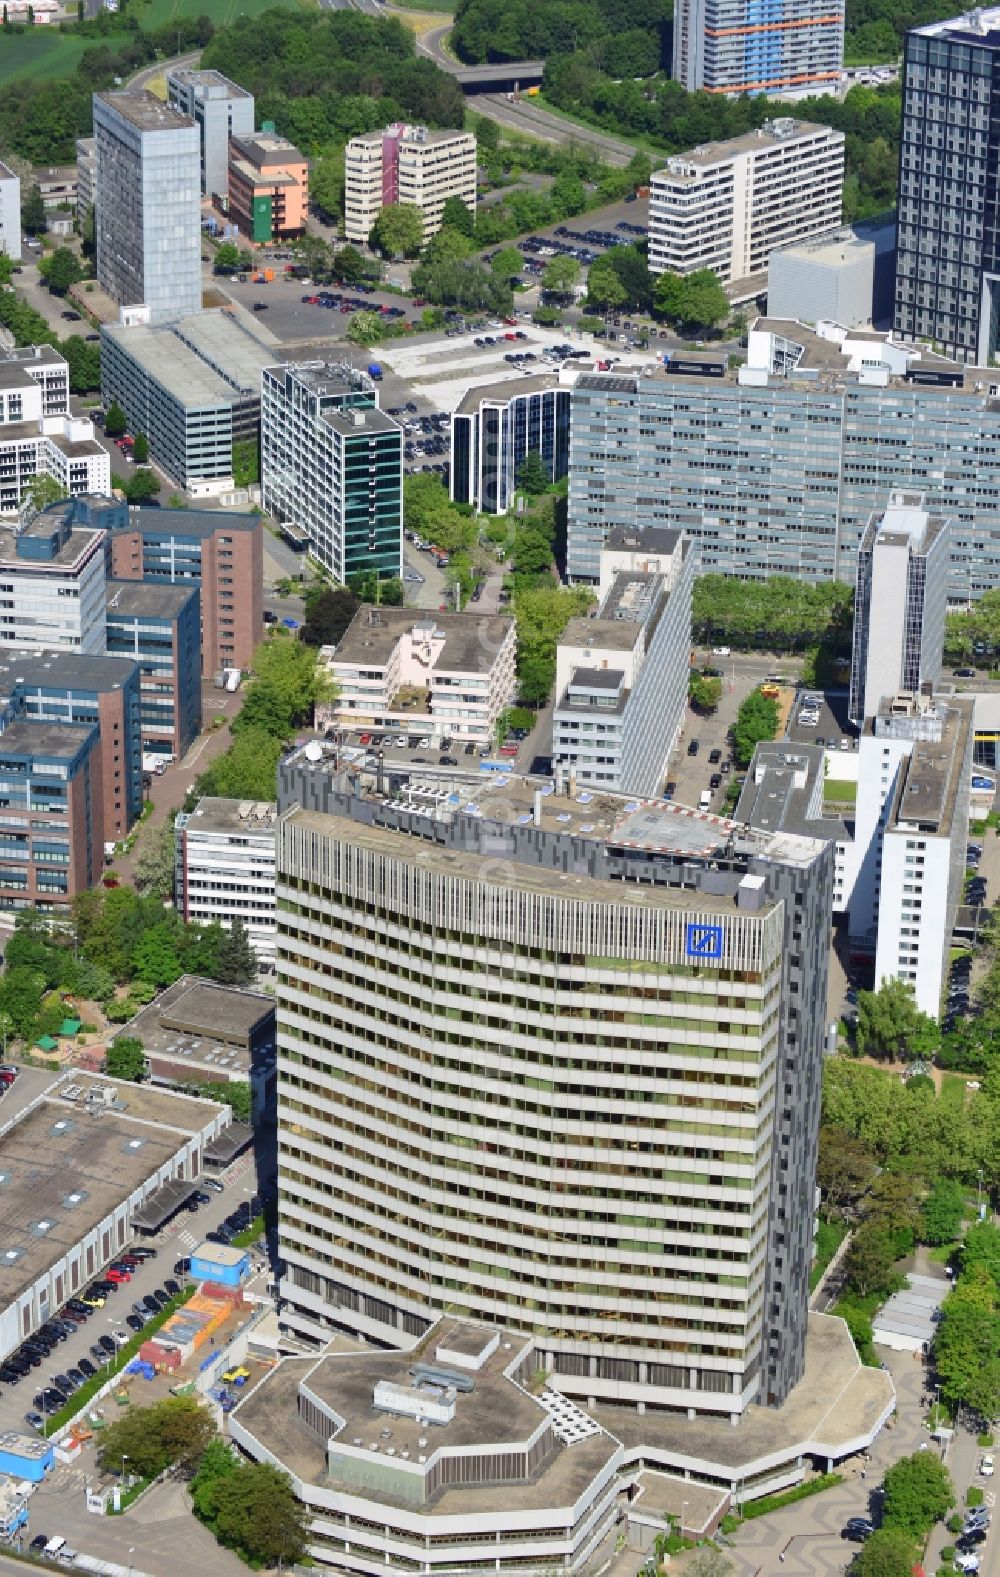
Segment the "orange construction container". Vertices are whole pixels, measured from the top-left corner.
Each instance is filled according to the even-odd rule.
[[[266,268],[263,272],[263,277],[265,282],[272,282],[275,276],[273,268]]]

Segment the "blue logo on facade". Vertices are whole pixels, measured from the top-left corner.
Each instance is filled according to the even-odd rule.
[[[686,934],[686,953],[689,958],[717,960],[722,958],[723,944],[723,926],[692,923],[687,925]]]

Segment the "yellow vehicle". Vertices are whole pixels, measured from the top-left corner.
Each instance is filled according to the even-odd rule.
[[[765,683],[760,686],[760,693],[765,697],[769,699],[778,699],[781,690],[777,684]]]
[[[89,1307],[94,1308],[104,1308],[106,1301],[105,1297],[96,1294],[91,1295],[80,1295],[80,1301]]]
[[[240,1383],[250,1378],[250,1371],[245,1367],[240,1365],[231,1368],[223,1373],[222,1378],[223,1382],[228,1383]]]

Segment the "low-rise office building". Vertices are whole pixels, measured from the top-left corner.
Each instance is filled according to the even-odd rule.
[[[140,676],[140,725],[143,752],[171,756],[178,761],[194,742],[202,723],[199,587],[185,584],[168,585],[127,579],[107,581],[107,652],[136,662]]]
[[[726,284],[765,274],[771,253],[780,246],[831,229],[841,220],[845,149],[844,133],[827,127],[782,116],[742,136],[677,154],[651,177],[649,219],[649,268],[655,274],[670,272],[686,274],[709,268]]]
[[[309,208],[309,170],[307,158],[289,141],[274,134],[273,127],[255,135],[243,136],[233,135],[229,147],[228,183],[230,217],[247,239],[259,244],[295,238],[303,233]]]
[[[477,144],[473,134],[455,130],[431,131],[427,127],[399,123],[351,139],[345,147],[345,227],[348,240],[366,243],[382,208],[399,202],[417,207],[423,216],[423,240],[424,244],[441,228],[444,205],[449,197],[458,197],[474,216],[477,196]]]
[[[457,502],[471,504],[485,513],[505,514],[514,493],[518,469],[530,451],[539,452],[552,482],[560,481],[567,473],[569,461],[570,387],[561,385],[558,374],[545,374],[514,383],[469,389],[451,418],[450,496]]]
[[[0,251],[5,252],[14,262],[21,261],[21,240],[20,181],[17,175],[5,165],[0,162]]]
[[[104,403],[117,402],[126,414],[130,430],[147,435],[151,457],[177,484],[196,496],[212,496],[233,487],[233,444],[258,441],[260,424],[260,386],[262,370],[274,361],[274,343],[254,333],[246,315],[206,309],[174,321],[154,325],[144,322],[113,323],[102,326],[101,383]]]
[[[166,72],[168,101],[175,110],[193,119],[199,130],[201,149],[201,190],[204,197],[226,196],[228,192],[229,145],[231,138],[252,137],[254,131],[255,107],[253,96],[217,71],[178,66]]]
[[[852,330],[891,320],[895,255],[895,224],[872,225],[854,224],[785,245],[772,252],[768,262],[767,289],[768,312],[772,318],[800,320],[812,324],[826,320]]]
[[[203,796],[191,812],[182,812],[176,819],[175,901],[185,920],[206,924],[217,922],[228,928],[236,918],[242,921],[260,964],[273,966],[275,943],[275,804]]]
[[[566,771],[577,785],[653,797],[662,793],[669,756],[678,738],[687,706],[690,668],[691,606],[695,560],[694,545],[678,531],[612,531],[602,557],[602,597],[595,616],[572,618],[560,640],[557,655],[552,760],[557,777]]]
[[[275,1004],[271,997],[242,988],[227,987],[186,974],[163,991],[130,1021],[123,1032],[142,1041],[152,1082],[159,1084],[250,1082],[256,1120],[273,1120],[275,1064]]]
[[[315,708],[317,728],[374,726],[424,734],[437,741],[445,738],[489,744],[495,737],[496,722],[516,697],[516,633],[513,619],[470,612],[421,615],[410,609],[361,605],[337,648],[322,648],[327,670],[336,687],[336,698]]]
[[[292,522],[308,539],[310,555],[340,584],[356,573],[375,572],[381,579],[400,576],[402,563],[403,432],[399,425],[378,408],[378,391],[371,378],[347,365],[319,362],[270,366],[263,372],[261,394],[261,482],[263,506],[283,522]]]
[[[18,1078],[33,1099],[0,1136],[0,1165],[5,1179],[7,1244],[4,1253],[4,1296],[0,1316],[0,1358],[9,1354],[53,1315],[68,1298],[78,1294],[132,1239],[131,1214],[168,1179],[184,1179],[195,1187],[206,1147],[226,1129],[231,1114],[228,1106],[90,1075],[77,1069],[57,1077],[29,1067]]]

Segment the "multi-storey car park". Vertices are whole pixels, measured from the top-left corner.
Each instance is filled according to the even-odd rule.
[[[989,369],[964,367],[886,335],[821,324],[814,330],[794,321],[759,319],[750,333],[747,365],[733,372],[717,355],[676,354],[657,375],[583,374],[572,389],[568,545],[568,571],[573,579],[597,582],[604,538],[613,527],[674,526],[698,540],[700,570],[757,579],[781,573],[813,581],[855,579],[859,546],[873,512],[884,508],[890,491],[900,488],[924,494],[927,509],[952,520],[947,571],[949,602],[962,606],[1000,584],[1000,374]]]

